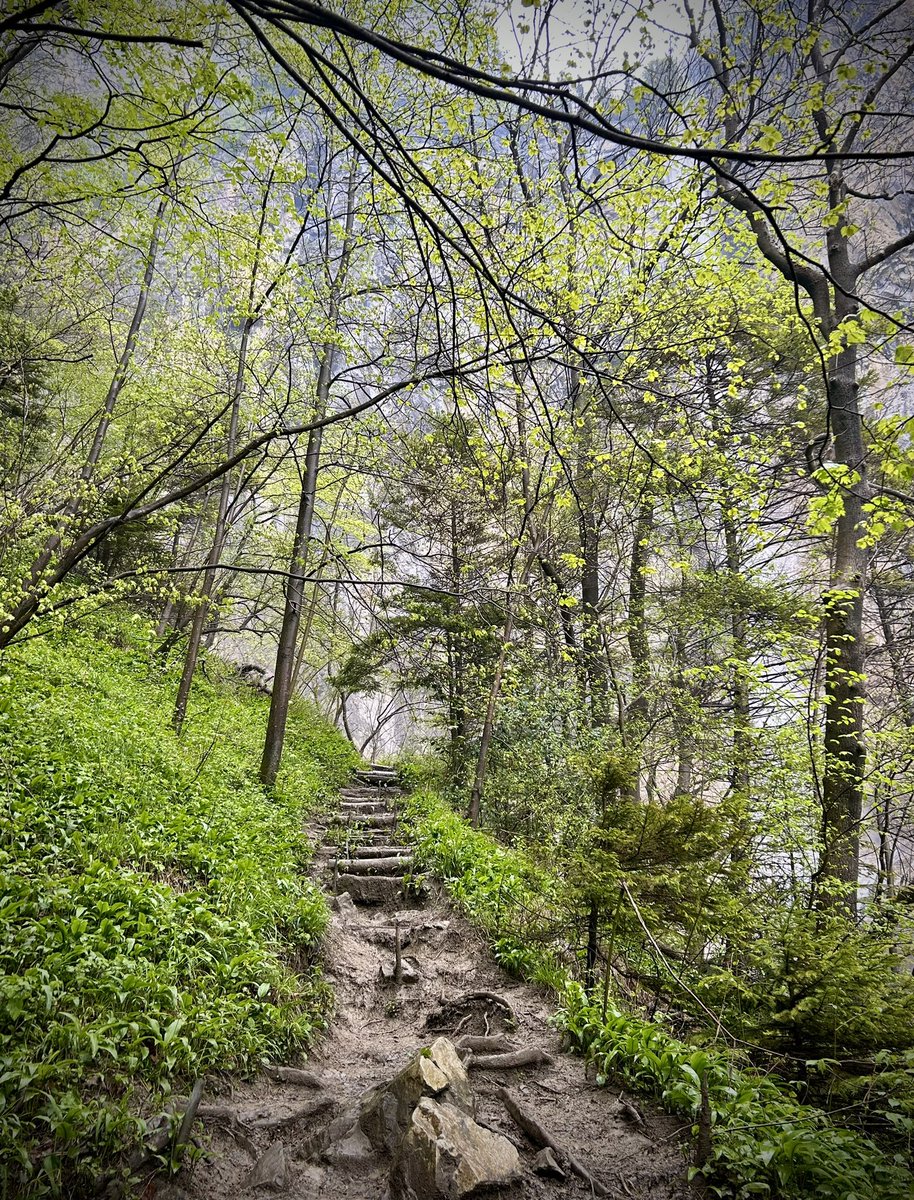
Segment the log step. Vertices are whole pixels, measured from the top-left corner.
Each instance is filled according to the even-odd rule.
[[[397,819],[394,813],[379,812],[375,813],[358,814],[357,818],[354,814],[346,814],[348,819],[339,823],[345,826],[357,826],[368,830],[385,828],[394,825]]]
[[[412,863],[412,856],[404,856],[384,858],[362,858],[335,860],[330,866],[342,875],[403,875],[409,873]]]
[[[343,800],[386,800],[389,796],[402,794],[401,789],[388,788],[380,789],[376,787],[349,787],[341,790],[340,795]]]
[[[408,847],[379,844],[359,847],[350,857],[357,858],[379,858],[409,856],[412,850]]]
[[[337,893],[348,892],[355,904],[369,906],[399,903],[403,896],[403,878],[399,876],[368,876],[349,874],[337,875],[336,886]]]
[[[389,787],[395,787],[399,785],[399,777],[396,771],[385,772],[373,771],[356,771],[355,778],[359,783],[371,786],[384,788]]]

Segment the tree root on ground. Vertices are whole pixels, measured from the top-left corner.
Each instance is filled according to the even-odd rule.
[[[560,1158],[567,1162],[570,1169],[590,1187],[593,1195],[603,1197],[611,1197],[613,1193],[588,1172],[586,1168],[542,1126],[529,1110],[524,1108],[513,1094],[507,1088],[499,1088],[498,1094],[511,1118],[515,1123],[538,1148],[548,1147]]]
[[[478,1032],[484,1035],[490,1035],[490,1019],[499,1021],[504,1029],[515,1028],[518,1023],[516,1014],[508,1001],[495,993],[484,991],[467,993],[452,1000],[443,1001],[438,1009],[426,1018],[426,1028],[435,1032],[451,1032],[455,1035],[462,1030],[471,1033],[477,1031],[465,1028],[475,1022],[480,1026]]]

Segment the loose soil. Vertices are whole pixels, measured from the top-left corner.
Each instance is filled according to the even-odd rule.
[[[529,1068],[486,1070],[470,1067],[479,1122],[505,1135],[518,1147],[525,1170],[521,1184],[492,1192],[506,1200],[567,1200],[593,1196],[590,1185],[569,1173],[564,1180],[540,1177],[531,1171],[536,1150],[507,1114],[497,1091],[506,1085],[547,1131],[619,1200],[690,1200],[696,1194],[686,1181],[688,1164],[681,1123],[612,1087],[599,1087],[586,1076],[582,1061],[562,1051],[559,1037],[549,1024],[550,1004],[541,992],[510,977],[494,961],[478,934],[434,889],[425,899],[406,906],[401,895],[375,907],[352,907],[345,895],[333,916],[325,948],[326,977],[336,992],[336,1012],[330,1030],[313,1049],[303,1069],[320,1080],[317,1088],[262,1075],[253,1080],[208,1084],[202,1107],[206,1155],[169,1182],[152,1183],[144,1195],[157,1200],[223,1200],[283,1194],[293,1200],[383,1200],[387,1193],[387,1167],[361,1138],[348,1138],[317,1157],[305,1153],[308,1138],[372,1087],[393,1077],[423,1045],[439,1035],[502,1033],[505,1026],[476,1010],[471,1019],[452,1018],[447,1029],[435,1018],[445,1003],[470,992],[493,992],[509,1002],[518,1024],[506,1033],[514,1047],[545,1049],[552,1062]],[[397,801],[395,788],[353,789],[342,794],[350,827],[360,808],[391,811]],[[284,1147],[285,1170],[270,1185],[251,1186],[252,1171],[262,1155],[280,1140]],[[395,923],[400,924],[405,979],[415,967],[418,981],[396,985],[380,977],[394,966]],[[314,866],[328,890],[340,884],[332,863],[335,853],[326,840]],[[380,846],[396,842],[393,829],[388,826],[351,842],[350,858],[358,857],[357,840]]]

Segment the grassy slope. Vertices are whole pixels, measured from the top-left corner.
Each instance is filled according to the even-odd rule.
[[[167,1094],[206,1070],[243,1069],[304,1046],[323,1018],[326,994],[310,964],[327,919],[323,899],[304,874],[311,850],[302,828],[303,817],[337,789],[353,765],[354,753],[338,734],[304,706],[292,713],[280,785],[269,801],[255,782],[268,701],[245,687],[197,680],[184,737],[178,742],[169,724],[177,680],[152,664],[143,625],[120,637],[125,649],[84,631],[63,642],[35,641],[6,656],[0,688],[0,1193],[34,1196],[83,1188],[136,1132],[136,1114],[159,1111]]]

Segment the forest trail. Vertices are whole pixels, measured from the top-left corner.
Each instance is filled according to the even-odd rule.
[[[503,1032],[513,1048],[544,1050],[549,1061],[525,1067],[469,1068],[478,1124],[507,1137],[520,1152],[521,1181],[486,1193],[510,1200],[606,1196],[644,1200],[683,1200],[695,1194],[686,1181],[688,1164],[680,1135],[681,1123],[665,1114],[630,1105],[617,1089],[601,1088],[585,1077],[583,1061],[561,1051],[559,1037],[549,1024],[550,1006],[539,991],[510,977],[494,961],[478,933],[437,894],[406,898],[403,883],[412,861],[407,847],[396,845],[396,804],[400,793],[390,773],[371,772],[357,786],[342,791],[339,812],[316,834],[324,837],[313,868],[327,889],[336,893],[325,949],[326,976],[336,992],[336,1011],[328,1033],[313,1048],[304,1069],[277,1068],[250,1081],[209,1082],[200,1113],[206,1133],[207,1157],[181,1172],[173,1181],[152,1183],[144,1195],[162,1200],[220,1200],[281,1194],[296,1200],[382,1200],[387,1197],[390,1162],[377,1154],[358,1127],[328,1142],[320,1133],[342,1113],[351,1112],[365,1091],[391,1080],[421,1049],[442,1034],[452,1039]],[[538,1149],[512,1121],[498,1092],[507,1086],[520,1103],[592,1176],[597,1189],[565,1167],[563,1178],[539,1176],[532,1170]],[[459,1005],[459,999],[474,993],[491,993],[508,1003],[516,1019],[508,1029],[497,1021],[500,1007],[494,1000]],[[397,941],[401,942],[401,982],[394,980]]]

